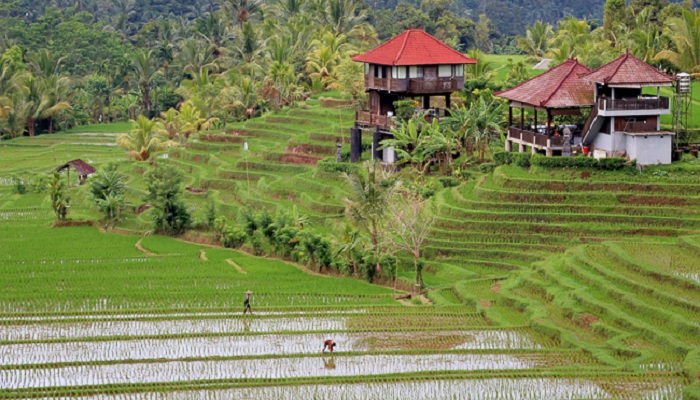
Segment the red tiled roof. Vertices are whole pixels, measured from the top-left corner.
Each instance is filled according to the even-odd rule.
[[[593,105],[594,87],[592,83],[584,81],[582,77],[591,72],[590,68],[572,59],[568,60],[540,75],[530,79],[511,89],[496,93],[500,97],[539,107],[553,108],[558,107],[576,107]]]
[[[474,64],[478,61],[467,57],[420,29],[410,29],[390,39],[383,44],[365,53],[352,57],[352,61],[383,65],[400,66],[454,64]]]
[[[627,52],[613,61],[600,67],[589,74],[584,79],[587,81],[613,85],[636,84],[671,84],[676,79],[660,71],[643,61],[628,52]]]

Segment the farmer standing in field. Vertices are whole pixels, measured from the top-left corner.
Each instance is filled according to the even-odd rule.
[[[246,294],[244,304],[244,309],[243,314],[247,313],[245,312],[250,312],[250,314],[252,314],[252,310],[250,306],[250,296],[253,292],[249,290],[244,294]]]
[[[322,353],[325,352],[325,351],[327,347],[332,354],[334,349],[334,348],[337,344],[337,343],[330,339],[329,339],[324,342],[324,346],[322,352]]]

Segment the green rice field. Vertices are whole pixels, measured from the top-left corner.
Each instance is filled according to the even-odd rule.
[[[427,303],[394,300],[395,290],[350,277],[316,274],[297,264],[212,246],[205,232],[190,232],[177,239],[150,234],[150,213],[135,214],[145,190],[142,175],[149,165],[126,159],[123,150],[112,145],[123,125],[105,125],[71,132],[0,142],[0,398],[83,399],[232,399],[695,399],[700,398],[700,165],[695,159],[639,172],[524,169],[505,165],[486,175],[475,171],[463,184],[435,192],[440,214],[431,232],[424,275]],[[316,161],[335,156],[337,141],[347,152],[354,111],[322,108],[315,99],[305,104],[190,138],[187,147],[174,147],[156,155],[183,170],[188,188],[184,201],[202,219],[208,196],[214,199],[219,213],[235,221],[242,207],[275,210],[299,209],[320,232],[341,232],[346,226],[342,201],[348,190],[342,176],[318,171]],[[70,225],[56,228],[47,193],[15,194],[12,178],[31,179],[77,157],[97,167],[116,161],[129,177],[129,211],[113,230],[95,222],[100,216],[72,174]],[[412,264],[402,262],[398,275],[403,282],[412,282]],[[244,293],[250,289],[253,314],[242,315]],[[325,339],[338,342],[335,353],[321,352]]]

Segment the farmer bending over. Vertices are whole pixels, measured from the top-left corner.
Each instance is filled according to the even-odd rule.
[[[337,343],[330,339],[324,342],[324,347],[322,351],[324,353],[327,347],[331,353],[333,352],[334,348],[337,344]]]

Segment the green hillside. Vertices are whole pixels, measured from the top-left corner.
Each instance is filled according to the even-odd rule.
[[[146,163],[126,160],[123,150],[113,146],[117,132],[125,126],[104,125],[73,132],[18,139],[0,144],[0,229],[3,250],[0,279],[0,398],[97,396],[107,398],[163,396],[169,398],[332,398],[341,389],[346,399],[394,398],[413,399],[433,392],[433,398],[519,398],[620,398],[674,399],[698,397],[699,288],[697,256],[700,252],[700,163],[693,159],[640,172],[527,169],[505,165],[486,175],[474,169],[460,186],[440,189],[434,195],[440,215],[430,234],[423,277],[427,288],[424,299],[394,301],[392,288],[368,284],[358,277],[320,276],[301,265],[212,246],[215,242],[207,232],[190,231],[179,239],[151,235],[151,212],[134,213],[143,200]],[[285,211],[295,209],[308,216],[308,229],[329,234],[345,231],[342,200],[350,191],[341,175],[318,170],[317,160],[335,155],[337,141],[345,154],[354,112],[321,107],[317,99],[301,105],[191,137],[186,147],[173,147],[156,156],[185,173],[185,201],[197,221],[204,218],[208,196],[214,199],[218,214],[239,222],[242,209]],[[18,194],[12,177],[32,178],[76,157],[99,167],[115,161],[129,177],[129,209],[114,230],[103,225],[50,227],[55,218],[46,192]],[[101,218],[82,186],[72,186],[69,226]],[[411,287],[413,264],[401,258],[399,287]],[[319,355],[324,340],[331,338],[340,343],[333,357]],[[241,315],[244,291],[251,290],[254,315]]]

